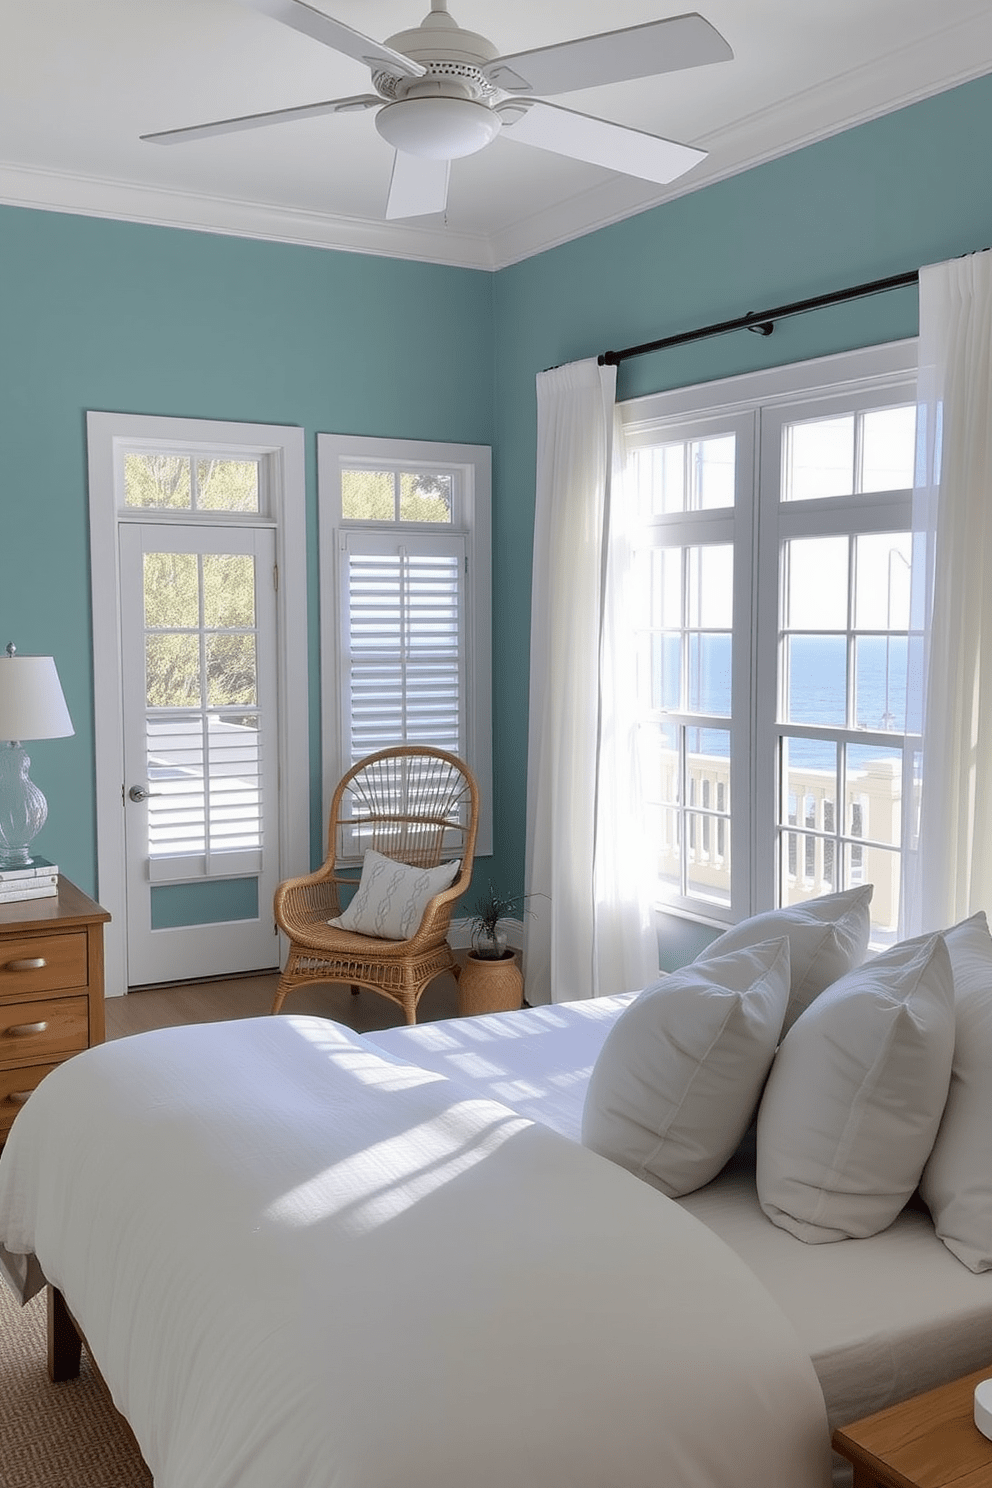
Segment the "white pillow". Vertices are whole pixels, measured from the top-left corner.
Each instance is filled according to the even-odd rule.
[[[582,1143],[675,1197],[695,1190],[716,1176],[737,1147],[751,1119],[775,1051],[788,998],[789,940],[784,937],[685,968],[643,991],[616,1020],[593,1067],[583,1108]]]
[[[992,940],[984,911],[944,932],[954,978],[956,1034],[950,1089],[934,1146],[923,1172],[919,1190],[934,1219],[936,1232],[950,1251],[975,1273],[992,1269]]]
[[[756,1178],[760,1206],[775,1224],[810,1243],[873,1235],[890,1225],[913,1193],[934,1142],[948,1090],[954,1042],[954,991],[949,955],[941,935],[906,941],[863,965],[823,992],[798,1020],[783,1041],[771,1069],[758,1113]]]
[[[792,906],[755,915],[726,931],[707,947],[695,960],[701,961],[787,934],[790,943],[791,983],[790,997],[783,1027],[783,1035],[820,992],[863,962],[870,934],[870,905],[874,885],[866,885],[827,895]]]
[[[460,868],[460,859],[428,869],[403,864],[370,849],[365,853],[360,881],[354,897],[341,915],[328,921],[331,926],[381,939],[404,940],[416,933],[428,901],[452,884]]]

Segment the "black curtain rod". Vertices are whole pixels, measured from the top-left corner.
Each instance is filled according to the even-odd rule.
[[[775,321],[832,305],[889,291],[918,283],[918,271],[914,270],[759,312],[749,312],[743,316],[690,331],[676,334],[620,350],[601,353],[598,358],[599,365],[617,365],[629,358],[741,329],[747,329],[765,336],[772,334]]]

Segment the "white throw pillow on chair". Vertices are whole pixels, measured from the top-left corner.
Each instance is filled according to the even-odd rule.
[[[407,865],[370,849],[365,853],[360,881],[354,897],[342,914],[327,921],[333,927],[377,938],[401,941],[410,938],[417,930],[428,902],[454,882],[460,868],[460,859],[428,869]]]

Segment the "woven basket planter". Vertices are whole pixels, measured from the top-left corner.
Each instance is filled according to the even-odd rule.
[[[522,1006],[523,980],[516,951],[507,951],[501,959],[483,959],[469,951],[458,977],[458,1016],[471,1016],[479,1014],[517,1010]]]

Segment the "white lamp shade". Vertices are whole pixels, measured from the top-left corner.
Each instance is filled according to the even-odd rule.
[[[0,740],[12,741],[33,740],[71,736],[74,732],[53,657],[7,656],[0,655]]]

